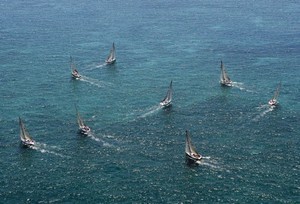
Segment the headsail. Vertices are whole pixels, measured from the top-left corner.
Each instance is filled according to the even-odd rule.
[[[281,86],[281,82],[280,82],[277,87],[274,93],[274,94],[273,98],[269,100],[268,104],[272,107],[275,107],[278,103],[277,98],[278,98]]]
[[[186,154],[187,154],[191,156],[195,155],[196,156],[200,157],[200,155],[196,150],[194,146],[192,144],[189,132],[190,131],[186,130],[186,141],[185,150]]]
[[[232,84],[231,83],[231,80],[227,73],[223,63],[221,60],[221,65],[220,69],[221,67],[221,71],[220,80],[221,84],[228,85]]]
[[[70,67],[72,72],[76,70],[77,70],[77,68],[71,55],[70,57]]]
[[[108,56],[106,60],[106,63],[111,63],[115,62],[116,58],[115,57],[115,45],[113,42],[112,47]]]
[[[84,122],[82,118],[81,118],[76,105],[75,105],[77,117],[77,122],[79,126],[79,132],[84,135],[88,135],[91,130]]]
[[[276,92],[275,90],[274,95],[272,99],[274,100],[278,100],[276,99],[278,98],[281,86],[281,82],[280,82],[277,87]]]
[[[72,77],[76,79],[79,79],[81,76],[78,71],[76,66],[73,60],[72,56],[70,56],[70,65]]]
[[[164,102],[162,101],[167,101],[171,102],[172,100],[173,90],[172,85],[172,81],[171,81],[166,95],[165,98],[161,101]]]
[[[77,122],[79,126],[79,128],[82,128],[86,126],[78,111],[77,106],[75,106],[76,110],[77,118]]]
[[[20,138],[22,142],[30,141],[31,142],[33,141],[31,137],[26,129],[24,124],[21,118],[19,116],[19,120],[20,134]]]

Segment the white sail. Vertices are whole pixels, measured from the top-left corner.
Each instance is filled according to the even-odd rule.
[[[79,126],[79,128],[82,128],[86,126],[78,111],[77,107],[76,107],[77,121],[77,122]]]
[[[72,73],[75,69],[76,71],[76,67],[73,61],[73,59],[71,55],[70,58],[70,66]]]
[[[225,80],[224,75],[225,75],[223,62],[221,60],[221,71],[220,78],[220,82],[223,82]]]
[[[84,122],[82,118],[81,118],[76,105],[75,104],[77,118],[77,122],[79,127],[79,132],[84,135],[88,135],[91,130]]]
[[[281,86],[281,82],[280,82],[277,87],[274,93],[273,98],[269,100],[268,104],[272,106],[273,107],[275,107],[278,103],[277,98],[278,98]]]
[[[27,130],[26,129],[24,124],[21,118],[19,116],[19,120],[20,134],[20,138],[22,142],[30,144],[33,143],[33,140],[30,136]]]
[[[108,56],[106,60],[106,63],[112,63],[116,60],[115,55],[115,47],[114,43],[113,43],[112,47]]]
[[[79,73],[75,64],[72,57],[70,55],[70,65],[72,77],[76,79],[79,79],[81,76]]]
[[[227,73],[223,63],[221,60],[221,65],[220,69],[221,68],[220,83],[226,85],[227,85],[231,84],[231,80]]]
[[[185,151],[187,155],[188,153],[188,155],[193,157],[194,156],[200,157],[199,153],[197,152],[195,148],[192,144],[190,136],[188,131],[186,131],[186,140]]]
[[[274,100],[278,100],[276,99],[278,98],[281,86],[281,82],[280,82],[277,87],[275,93],[274,91],[274,95],[272,99]]]
[[[171,103],[173,94],[172,81],[171,81],[166,95],[164,99],[162,100],[160,104],[163,105],[169,105]]]

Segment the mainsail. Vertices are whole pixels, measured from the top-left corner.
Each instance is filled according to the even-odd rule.
[[[166,95],[164,99],[163,98],[162,102],[165,101],[169,101],[169,103],[172,99],[173,91],[172,85],[172,81],[171,81]]]
[[[76,106],[77,121],[80,128],[82,128],[86,126],[84,123],[83,119],[81,118],[77,108]]]
[[[189,132],[188,131],[187,129],[186,132],[186,141],[185,150],[186,154],[190,155],[188,156],[196,155],[200,157],[199,153],[197,152],[195,148],[192,144]]]
[[[114,42],[112,46],[112,47],[108,56],[106,62],[113,62],[115,59],[115,47]]]
[[[23,122],[19,116],[20,135],[20,137],[23,142],[28,141],[32,141],[32,139],[29,134],[25,127],[24,123]]]
[[[272,100],[277,100],[277,98],[278,98],[281,86],[281,81],[278,85],[273,97]]]
[[[72,57],[70,55],[70,65],[72,77],[76,79],[79,79],[81,76],[78,71]]]
[[[222,61],[221,62],[221,74],[220,79],[221,83],[223,83],[230,82],[231,81],[226,71]]]
[[[72,72],[76,70],[77,70],[76,65],[74,63],[72,56],[70,56],[70,67]]]

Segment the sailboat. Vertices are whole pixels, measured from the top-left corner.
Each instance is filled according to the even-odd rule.
[[[232,86],[232,82],[227,73],[224,66],[222,60],[221,63],[221,70],[220,81],[221,85],[227,86],[230,87]]]
[[[116,59],[115,54],[115,46],[113,42],[112,47],[108,56],[106,60],[105,59],[106,64],[111,64],[115,63]]]
[[[71,56],[70,57],[70,65],[72,78],[77,79],[77,80],[81,78],[81,76],[78,71],[74,62]]]
[[[173,90],[172,85],[172,81],[171,81],[166,95],[165,97],[160,103],[161,106],[166,107],[171,105]]]
[[[186,130],[186,141],[185,145],[186,161],[189,163],[195,163],[201,160],[202,158],[202,156],[197,152],[195,148],[192,144],[189,132],[190,131]]]
[[[274,107],[279,104],[278,103],[277,97],[278,98],[281,86],[281,81],[278,85],[276,90],[275,91],[273,98],[269,100],[268,104],[273,107]]]
[[[21,118],[19,116],[19,121],[20,133],[20,137],[21,141],[24,146],[31,146],[35,145],[35,141],[33,140],[27,131],[23,122]]]
[[[77,108],[76,106],[77,121],[77,122],[79,126],[79,130],[78,128],[79,133],[83,134],[84,135],[88,135],[91,130],[84,122],[79,113],[77,109]]]

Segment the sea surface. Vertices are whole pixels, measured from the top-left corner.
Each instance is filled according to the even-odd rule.
[[[300,55],[300,2],[295,0],[243,0],[239,1],[201,0],[180,1],[176,0],[125,0],[89,0],[85,1],[53,0],[43,1],[1,0],[0,6],[0,203],[300,203]],[[185,129],[190,131],[193,144],[204,158],[198,166],[188,166],[185,161]],[[23,119],[28,131],[38,145],[26,149],[20,145],[18,116]],[[84,138],[78,134],[75,104],[92,133]],[[221,59],[233,81],[233,88],[221,87],[219,83]],[[164,97],[172,79],[174,92],[172,107],[164,109],[158,105]],[[277,108],[269,108],[268,103],[280,81],[282,85]],[[104,62],[114,41],[115,42],[117,62],[109,67]],[[77,80],[71,79],[69,60],[71,55],[83,79]]]

